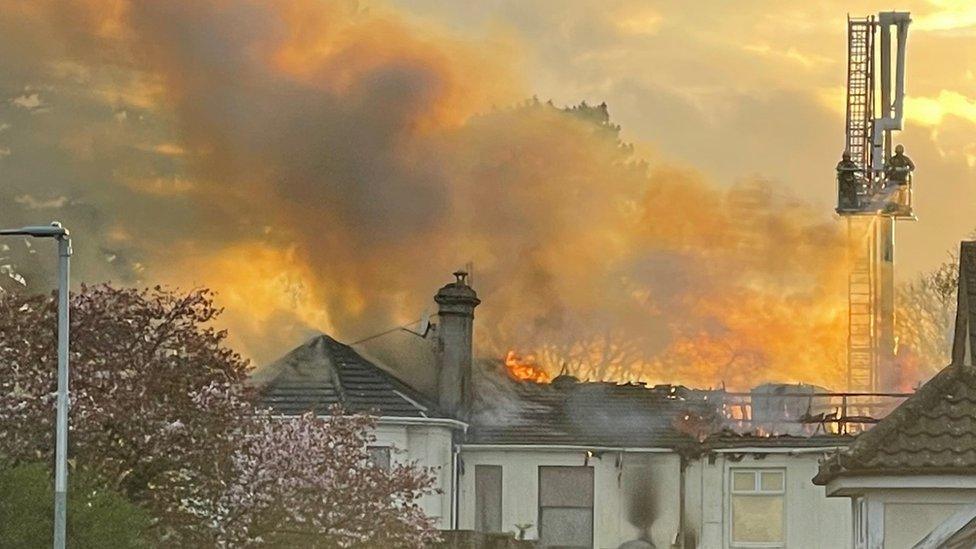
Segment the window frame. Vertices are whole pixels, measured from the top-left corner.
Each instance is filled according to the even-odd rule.
[[[727,467],[728,475],[726,484],[727,492],[726,500],[728,525],[727,530],[728,541],[727,546],[732,549],[784,549],[787,545],[788,534],[787,505],[787,468],[783,466],[753,466],[733,467]],[[738,541],[734,540],[734,521],[733,500],[738,497],[766,496],[780,496],[782,504],[781,528],[782,534],[782,540],[775,542],[760,542]],[[782,487],[778,490],[762,490],[762,473],[778,473],[782,475]],[[735,473],[753,473],[753,490],[736,490],[734,486]]]
[[[537,465],[537,514],[536,527],[539,546],[543,548],[547,546],[541,545],[543,538],[543,526],[542,522],[543,514],[543,509],[587,509],[587,507],[577,506],[544,506],[542,494],[543,492],[542,481],[543,469],[584,469],[589,471],[590,477],[591,499],[590,505],[588,508],[590,512],[590,536],[588,548],[591,549],[595,548],[596,530],[595,516],[596,498],[596,472],[594,467],[589,465]]]

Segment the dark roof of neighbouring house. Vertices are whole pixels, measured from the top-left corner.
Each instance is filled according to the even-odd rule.
[[[296,348],[274,363],[257,371],[252,380],[259,392],[262,403],[280,414],[295,415],[310,411],[325,414],[332,405],[338,404],[349,412],[368,412],[383,417],[443,417],[426,398],[374,363],[366,359],[350,347],[326,335],[319,335]]]
[[[875,427],[863,435],[847,450],[836,453],[822,464],[814,482],[822,485],[838,476],[976,473],[976,373],[971,366],[952,365],[941,371]]]
[[[474,444],[535,445],[560,445],[606,447],[678,448],[695,443],[696,437],[687,427],[690,417],[698,417],[711,411],[710,405],[689,397],[688,390],[682,387],[670,386],[647,387],[643,384],[621,384],[602,382],[576,382],[560,383],[558,379],[553,384],[537,384],[529,382],[512,382],[494,397],[481,398],[488,403],[474,414],[467,442]]]
[[[953,347],[953,363],[941,371],[871,430],[861,436],[848,450],[838,452],[822,463],[814,483],[824,484],[840,476],[869,475],[899,475],[976,473],[976,369],[974,365],[976,344],[976,242],[964,242],[961,249],[956,329]]]

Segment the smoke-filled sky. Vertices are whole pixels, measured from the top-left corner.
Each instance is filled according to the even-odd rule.
[[[366,0],[17,2],[0,0],[0,225],[63,220],[76,235],[76,280],[209,287],[218,291],[236,346],[262,364],[320,329],[350,341],[416,319],[454,268],[471,262],[484,304],[478,309],[481,347],[492,354],[513,348],[547,357],[549,367],[597,365],[592,375],[739,386],[762,379],[830,384],[841,372],[846,305],[841,224],[832,217],[834,167],[842,147],[846,14],[874,13],[881,7],[867,2],[696,2],[694,11],[677,2]],[[915,16],[909,37],[907,127],[900,138],[917,164],[918,223],[899,225],[899,276],[906,279],[939,263],[976,224],[976,76],[976,8],[964,1],[932,0],[899,5]],[[47,247],[8,240],[6,256],[35,288],[51,285]],[[551,99],[556,106],[605,103],[631,149],[617,146],[612,127],[544,104]]]

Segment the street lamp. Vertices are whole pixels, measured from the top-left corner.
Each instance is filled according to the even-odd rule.
[[[70,257],[72,252],[69,231],[56,221],[47,226],[29,226],[16,229],[1,229],[0,235],[16,235],[43,238],[53,238],[58,241],[59,267],[58,310],[58,390],[56,424],[55,498],[54,535],[54,549],[64,549],[66,537],[67,450],[68,406],[69,312],[69,279]]]

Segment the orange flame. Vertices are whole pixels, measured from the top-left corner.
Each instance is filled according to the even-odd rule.
[[[529,381],[537,383],[549,383],[551,379],[548,373],[537,366],[534,355],[528,355],[522,356],[513,350],[509,350],[505,358],[505,365],[510,376],[515,379],[521,381]]]

